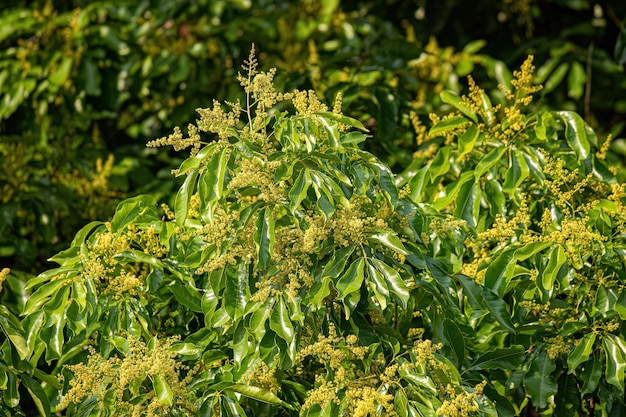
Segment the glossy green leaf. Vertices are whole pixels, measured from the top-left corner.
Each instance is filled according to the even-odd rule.
[[[12,408],[18,407],[20,400],[20,394],[18,388],[18,379],[15,372],[7,372],[7,388],[2,393],[4,403],[8,406]]]
[[[407,302],[410,296],[408,288],[399,273],[392,267],[379,259],[371,258],[367,260],[369,264],[374,266],[377,270],[381,272],[385,279],[387,285],[386,286],[397,299],[403,307],[407,307]]]
[[[364,279],[364,269],[365,263],[363,258],[359,258],[354,261],[343,275],[339,279],[336,283],[335,286],[338,292],[339,297],[342,299],[351,293],[360,289]]]
[[[462,333],[460,328],[453,320],[449,319],[445,319],[444,324],[444,335],[447,340],[447,344],[449,345],[456,358],[456,364],[459,369],[463,366],[466,358],[466,354],[465,341]]]
[[[479,182],[477,181],[472,182],[468,181],[460,187],[458,195],[456,199],[455,208],[453,214],[456,218],[462,219],[466,221],[469,227],[475,227],[478,220],[482,190]]]
[[[593,350],[594,345],[596,338],[596,333],[589,333],[582,338],[577,344],[575,348],[571,351],[567,359],[568,370],[569,374],[575,372],[577,367],[582,363],[588,360]]]
[[[275,306],[274,305],[270,319],[270,328],[282,339],[289,344],[291,343],[295,335],[294,327],[289,316],[289,312],[283,299],[281,297],[277,299]]]
[[[220,198],[223,194],[224,185],[227,169],[229,157],[229,153],[226,147],[219,152],[212,156],[205,169],[200,176],[198,183],[198,191],[203,202],[206,203]]]
[[[491,370],[496,369],[503,369],[512,370],[521,365],[524,360],[525,354],[525,349],[519,345],[514,345],[506,348],[499,348],[486,352],[475,359],[467,369],[467,371]]]
[[[534,242],[523,245],[519,248],[515,250],[515,258],[519,261],[524,261],[536,254],[551,246],[554,243],[550,242]]]
[[[511,315],[507,308],[507,304],[500,297],[500,296],[488,288],[484,288],[483,295],[484,302],[489,311],[505,330],[513,332],[516,330],[511,319]]]
[[[482,158],[477,165],[474,171],[474,175],[476,179],[480,178],[489,170],[500,161],[506,152],[507,148],[503,146],[500,146],[493,149]]]
[[[547,255],[548,262],[545,268],[540,273],[540,277],[538,282],[543,290],[549,293],[553,292],[554,283],[561,267],[566,261],[564,249],[561,245],[551,248]]]
[[[574,112],[570,111],[558,111],[553,113],[560,118],[565,125],[565,137],[567,142],[578,158],[579,162],[583,160],[590,154],[590,144],[586,132],[585,123],[581,117],[581,116]]]
[[[458,142],[458,146],[459,156],[466,155],[472,151],[480,135],[480,131],[478,129],[476,125],[471,125],[463,134],[459,136]]]
[[[19,321],[4,305],[0,305],[0,325],[4,333],[11,342],[17,351],[21,359],[24,360],[29,357],[30,353],[23,328]]]
[[[626,342],[621,337],[611,334],[605,334],[602,340],[606,359],[605,379],[608,383],[615,386],[622,392],[624,392],[625,386],[626,353]]]
[[[27,389],[40,415],[45,417],[50,416],[50,404],[48,398],[41,385],[34,380],[33,378],[26,374],[22,374],[21,378],[22,382]]]
[[[405,390],[397,390],[394,397],[394,409],[398,416],[399,417],[408,417],[408,399],[404,391]]]
[[[249,398],[266,403],[270,404],[281,405],[289,409],[293,409],[291,406],[283,401],[270,391],[262,388],[251,385],[238,384],[234,384],[229,386],[227,390],[239,393]]]
[[[600,358],[595,355],[592,359],[583,365],[583,369],[580,375],[580,379],[584,382],[580,393],[583,395],[589,394],[594,392],[598,386],[604,370]]]
[[[202,298],[197,288],[193,288],[190,284],[178,281],[174,281],[168,288],[174,295],[177,301],[181,304],[189,309],[194,312],[202,312]]]
[[[367,237],[367,240],[371,242],[377,242],[383,245],[383,247],[390,249],[397,253],[404,255],[409,255],[409,253],[406,249],[404,245],[398,237],[397,235],[392,232],[383,232],[379,233],[373,234]]]
[[[259,212],[256,222],[256,230],[254,235],[254,239],[257,250],[257,263],[256,268],[263,271],[269,267],[273,251],[275,235],[274,234],[275,221],[271,209],[266,207]]]
[[[49,82],[55,86],[58,87],[62,86],[69,77],[73,64],[73,59],[71,56],[63,57],[60,63],[55,69],[48,77]]]
[[[153,377],[153,384],[156,397],[159,403],[164,404],[171,405],[173,401],[173,392],[167,381],[165,377],[159,374],[155,374]]]
[[[119,204],[111,221],[111,231],[115,233],[123,229],[127,225],[141,215],[150,209],[154,209],[156,198],[150,195],[142,195],[130,198],[124,201]]]
[[[198,171],[193,171],[187,177],[176,195],[174,207],[175,217],[176,224],[180,226],[184,224],[186,219],[187,219],[189,207],[189,203],[194,192],[196,184],[196,180],[198,175]]]
[[[500,254],[489,266],[486,271],[484,281],[484,285],[500,297],[503,297],[512,278],[516,262],[514,249],[508,249]]]
[[[544,351],[537,355],[532,362],[529,372],[524,378],[524,385],[534,405],[540,408],[546,408],[550,397],[554,396],[558,390],[557,382],[551,374],[556,368],[554,361],[549,358],[548,354]]]
[[[432,161],[428,170],[432,182],[436,179],[436,178],[445,174],[449,171],[450,167],[450,153],[452,149],[449,145],[439,148],[439,149],[435,157]]]
[[[505,178],[505,181],[503,185],[503,191],[512,194],[516,192],[522,183],[528,176],[530,171],[522,152],[517,149],[510,154],[509,165]]]
[[[460,116],[454,116],[441,121],[433,126],[429,131],[429,136],[438,136],[451,131],[465,125],[469,123],[469,121],[467,118]]]
[[[478,120],[476,115],[467,105],[459,95],[447,90],[445,90],[440,93],[440,97],[443,102],[451,105],[468,118],[477,124]]]

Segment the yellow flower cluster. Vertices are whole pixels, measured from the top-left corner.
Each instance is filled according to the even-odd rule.
[[[387,222],[383,219],[381,215],[373,216],[369,216],[363,211],[361,201],[352,198],[351,207],[338,206],[333,217],[329,222],[329,227],[332,231],[334,240],[336,244],[344,246],[355,245],[359,246],[365,243],[366,231],[379,228],[388,228]],[[380,211],[384,211],[382,207]]]
[[[274,181],[274,174],[276,170],[280,165],[280,161],[269,161],[258,158],[243,158],[240,163],[240,169],[234,176],[228,185],[228,190],[235,190],[248,187],[253,187],[259,190],[258,198],[271,204],[279,203],[284,197],[284,192],[286,185],[285,181],[278,182]]]
[[[276,368],[271,368],[264,362],[261,360],[249,367],[245,374],[239,380],[240,383],[249,384],[262,388],[263,388],[275,393],[281,388],[276,378]]]
[[[114,392],[117,410],[128,410],[128,415],[149,417],[163,415],[174,408],[180,411],[192,413],[196,408],[191,399],[192,392],[187,388],[199,368],[190,369],[177,360],[176,355],[171,348],[176,339],[168,339],[164,341],[154,338],[150,347],[140,340],[131,336],[127,338],[129,349],[120,357],[104,358],[91,347],[87,363],[66,366],[75,376],[69,383],[70,387],[58,407],[62,409],[73,403],[79,404],[86,398],[96,395],[101,401],[107,392]],[[171,389],[173,396],[171,405],[157,399],[154,390],[149,391],[141,388],[147,384],[147,380],[154,382],[154,378],[161,378]],[[134,404],[127,401],[128,395],[135,398],[140,390],[145,401],[139,404]]]
[[[560,356],[569,354],[571,350],[571,345],[567,342],[563,336],[558,335],[553,337],[548,338],[544,339],[548,346],[547,352],[550,359],[554,360]]]
[[[8,268],[3,268],[0,272],[0,293],[2,290],[2,286],[4,282],[8,276],[10,272],[10,269]]]
[[[468,392],[463,390],[459,394],[454,388],[447,384],[445,391],[449,398],[449,399],[444,400],[442,404],[436,411],[437,416],[450,417],[470,417],[475,412],[479,410],[479,407],[476,401],[486,383],[484,382],[475,387],[475,392]]]

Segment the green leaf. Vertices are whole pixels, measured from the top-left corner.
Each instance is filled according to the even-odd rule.
[[[547,94],[555,89],[561,82],[563,80],[569,69],[569,63],[563,62],[554,70],[545,82],[542,90],[542,94]]]
[[[583,386],[581,392],[582,396],[583,395],[589,394],[594,392],[598,386],[601,378],[603,374],[603,367],[601,361],[598,357],[594,356],[591,360],[584,364],[582,372],[580,374],[580,378],[583,382]]]
[[[335,285],[340,299],[344,298],[351,293],[359,290],[364,280],[364,269],[365,263],[363,258],[359,258],[354,261],[343,275],[338,280]]]
[[[394,397],[394,409],[398,416],[399,417],[408,417],[408,399],[406,395],[402,389],[398,389]]]
[[[476,125],[472,125],[458,138],[458,144],[459,156],[466,155],[472,151],[480,135],[480,131],[478,129]]]
[[[177,193],[175,199],[174,209],[175,213],[175,220],[177,225],[182,226],[187,218],[190,200],[195,188],[198,171],[193,171],[187,177]]]
[[[37,310],[48,301],[51,296],[64,286],[67,285],[67,281],[73,278],[76,274],[75,272],[73,275],[67,276],[47,283],[38,288],[34,293],[29,296],[23,311],[21,315],[27,315],[31,314]]]
[[[233,384],[226,389],[229,391],[233,391],[255,400],[270,404],[281,405],[292,410],[294,408],[291,405],[283,401],[270,391],[262,388],[250,385],[238,384]]]
[[[111,221],[111,230],[114,234],[119,231],[124,227],[150,208],[154,206],[156,199],[154,196],[146,195],[138,195],[140,196],[133,197],[123,201],[119,204]]]
[[[244,311],[248,298],[248,272],[246,264],[240,264],[239,266],[237,275],[227,274],[225,276],[225,287],[223,299],[223,305],[227,313],[231,318],[236,320],[240,318]]]
[[[460,116],[454,116],[441,121],[433,126],[429,131],[429,136],[439,136],[445,133],[458,128],[467,124],[471,122],[467,118]]]
[[[563,246],[559,245],[552,248],[546,256],[548,258],[548,262],[545,268],[540,273],[540,278],[538,282],[541,286],[540,288],[550,294],[553,290],[554,283],[561,266],[566,262],[566,258]]]
[[[474,175],[476,179],[481,178],[485,172],[486,172],[499,162],[502,158],[507,149],[506,147],[502,146],[498,146],[492,150],[480,160],[476,167],[474,171]]]
[[[576,100],[580,99],[582,97],[587,80],[586,70],[581,63],[577,61],[572,61],[571,68],[569,73],[567,82],[568,86],[568,96]]]
[[[589,143],[585,127],[585,123],[580,115],[572,111],[556,111],[554,114],[562,119],[565,124],[565,137],[570,147],[575,153],[579,161],[585,160],[590,152],[590,143]]]
[[[463,335],[458,325],[452,320],[447,318],[444,322],[444,335],[447,340],[449,346],[450,346],[456,357],[456,363],[458,368],[460,369],[465,361],[466,357],[465,343]]]
[[[198,290],[187,283],[179,281],[175,281],[167,287],[172,293],[178,302],[192,311],[198,313],[202,312],[202,298]]]
[[[464,115],[475,123],[479,122],[478,121],[476,114],[464,103],[462,98],[455,93],[447,90],[445,90],[440,93],[440,97],[443,102],[449,104],[455,108]]]
[[[596,333],[589,333],[582,338],[577,344],[575,348],[571,351],[567,359],[568,373],[574,373],[578,365],[588,360],[593,350],[593,348],[596,338]]]
[[[30,394],[32,399],[35,404],[40,415],[45,417],[50,416],[50,406],[48,398],[46,394],[39,383],[38,383],[32,378],[26,374],[22,374],[21,378],[24,385],[27,389]]]
[[[30,356],[30,352],[23,328],[19,321],[4,305],[0,305],[0,325],[4,333],[11,342],[17,351],[21,359],[24,360]]]
[[[275,236],[274,231],[274,225],[275,221],[270,208],[266,207],[259,212],[256,222],[256,230],[254,235],[254,239],[257,250],[257,263],[256,268],[259,270],[264,270],[269,267],[273,250]]]
[[[516,345],[504,348],[499,348],[486,352],[473,361],[466,371],[474,371],[499,369],[514,370],[524,362],[525,352],[524,346]]]
[[[346,125],[352,127],[354,127],[365,132],[369,131],[359,120],[346,116],[338,114],[331,112],[317,112],[312,115],[317,115]]]
[[[480,182],[476,181],[472,182],[468,181],[461,186],[456,201],[455,209],[453,215],[458,218],[465,220],[467,222],[468,226],[472,228],[476,226],[480,208],[480,203],[482,191],[480,186]]]
[[[515,258],[519,261],[524,261],[531,257],[537,253],[542,251],[553,244],[552,242],[531,242],[533,243],[526,244],[515,250]]]
[[[515,253],[515,249],[508,249],[500,254],[489,266],[486,271],[484,281],[484,285],[496,293],[501,298],[503,297],[512,278],[516,263],[514,255]]]
[[[278,336],[289,344],[291,343],[295,335],[294,327],[290,319],[288,310],[284,301],[281,296],[277,301],[273,308],[270,320],[270,327]]]
[[[48,77],[48,81],[53,85],[57,87],[62,86],[69,77],[72,67],[73,61],[71,56],[66,56],[56,68]]]
[[[406,256],[410,254],[406,249],[396,234],[392,232],[388,231],[389,232],[383,232],[371,235],[367,237],[368,242],[374,241],[379,243],[383,245],[383,247],[391,249],[395,252]]]
[[[198,191],[202,200],[205,204],[220,198],[223,194],[224,184],[228,164],[229,156],[228,148],[224,148],[219,152],[212,156],[207,165],[205,170],[201,174],[198,184]]]
[[[555,363],[551,360],[546,352],[542,350],[534,359],[531,364],[529,372],[524,378],[524,383],[526,390],[531,397],[532,403],[541,409],[548,407],[548,399],[558,392],[558,386],[556,380],[550,375],[556,368]]]
[[[625,380],[626,358],[626,342],[618,336],[609,333],[604,335],[602,340],[606,358],[606,364],[605,377],[607,382],[615,386],[623,393],[625,388],[624,378]]]
[[[510,154],[509,165],[503,186],[503,191],[513,195],[516,192],[521,184],[529,175],[530,171],[523,154],[520,150],[516,150]]]
[[[171,405],[173,401],[173,393],[171,388],[167,382],[166,378],[161,376],[160,374],[154,374],[153,377],[153,385],[156,396],[159,403],[164,404]]]
[[[430,164],[428,172],[432,182],[438,177],[445,174],[449,171],[450,167],[450,153],[452,149],[450,146],[444,146],[439,149],[436,155]]]
[[[507,304],[494,292],[488,288],[484,288],[483,294],[483,298],[486,306],[491,313],[504,329],[508,331],[514,332],[515,328],[511,320],[511,316],[507,308]]]
[[[377,270],[381,272],[384,277],[386,282],[389,285],[385,286],[390,289],[392,294],[396,295],[396,298],[405,309],[410,296],[409,291],[404,281],[400,275],[395,269],[379,259],[371,258],[367,261],[374,266]]]
[[[7,372],[7,388],[2,392],[3,398],[4,403],[11,408],[18,407],[20,400],[20,394],[18,388],[18,380],[15,372]]]

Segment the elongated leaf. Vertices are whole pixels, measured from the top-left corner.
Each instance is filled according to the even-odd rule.
[[[565,137],[570,147],[575,153],[579,161],[584,160],[589,154],[590,150],[590,146],[585,127],[585,123],[581,117],[576,113],[572,111],[559,111],[554,113],[556,115],[562,119],[565,124]]]
[[[582,338],[571,352],[568,357],[567,362],[568,368],[568,372],[571,373],[575,372],[578,365],[588,360],[593,350],[593,348],[596,338],[596,333],[589,333]]]
[[[201,199],[205,204],[219,198],[223,195],[224,185],[227,169],[229,157],[229,153],[226,147],[219,152],[212,156],[207,165],[205,170],[202,173],[198,182],[198,189]]]
[[[500,348],[484,353],[472,362],[467,371],[473,370],[471,371],[498,369],[503,369],[512,370],[521,365],[524,359],[525,349],[519,345],[515,345],[505,348]]]
[[[552,242],[532,242],[521,247],[515,250],[515,258],[519,261],[524,261],[531,257],[537,253],[547,248],[553,244]]]
[[[553,291],[553,286],[560,268],[566,261],[565,253],[561,244],[549,250],[548,262],[545,268],[541,273],[539,281],[541,288],[549,294]]]
[[[50,416],[50,406],[48,398],[46,394],[40,384],[36,382],[33,378],[26,374],[22,374],[22,382],[27,389],[36,406],[38,411],[40,415],[45,417]]]
[[[477,125],[472,125],[459,137],[458,144],[459,156],[466,155],[472,151],[480,135],[480,132],[476,126]]]
[[[581,374],[581,379],[583,382],[583,386],[581,392],[582,395],[588,394],[594,392],[598,386],[601,378],[603,374],[603,367],[601,361],[598,357],[594,357],[584,365],[584,368]]]
[[[118,231],[142,214],[150,210],[154,210],[154,206],[156,201],[156,197],[149,195],[140,195],[128,199],[121,202],[116,209],[116,211],[111,221],[111,231],[114,233]],[[83,229],[88,234],[88,230]]]
[[[284,301],[281,296],[277,301],[273,308],[270,320],[270,328],[282,339],[288,344],[292,342],[295,334],[294,328],[289,316],[289,313]]]
[[[536,356],[531,365],[529,372],[524,378],[524,385],[531,398],[534,405],[540,408],[547,408],[549,398],[556,394],[558,390],[557,381],[550,375],[556,368],[555,363],[549,357],[545,351]]]
[[[153,384],[157,400],[163,404],[171,405],[173,400],[173,392],[166,379],[159,374],[155,374],[153,377]]]
[[[482,195],[480,184],[477,180],[473,182],[469,181],[461,186],[456,201],[455,209],[453,213],[455,217],[460,218],[466,221],[469,227],[475,227],[477,223],[479,213],[481,196]]]
[[[382,244],[385,247],[393,250],[393,251],[406,256],[410,254],[406,249],[397,235],[392,232],[383,232],[374,234],[367,237],[367,241],[375,241]]]
[[[19,321],[4,305],[0,305],[0,325],[3,331],[16,349],[21,359],[24,360],[30,355],[30,352],[23,328]]]
[[[454,116],[441,121],[432,127],[429,131],[429,136],[438,136],[442,134],[458,128],[471,122],[466,118],[461,116]]]
[[[225,289],[224,291],[223,306],[230,317],[236,320],[242,316],[249,296],[248,291],[248,274],[247,267],[244,263],[239,266],[237,277],[226,273]]]
[[[505,153],[507,148],[503,146],[500,146],[493,149],[480,160],[476,167],[474,171],[474,175],[476,179],[478,179],[501,160]]]
[[[514,194],[522,183],[528,176],[530,171],[522,152],[516,149],[510,156],[509,165],[503,186],[503,191],[504,191],[510,194]]]
[[[195,188],[198,171],[193,171],[185,180],[183,184],[177,193],[175,200],[175,218],[176,224],[180,226],[183,225],[188,215],[189,204],[190,200]]]
[[[274,245],[274,218],[271,209],[266,207],[260,211],[256,221],[256,231],[254,235],[254,239],[257,249],[257,269],[264,270],[269,267]]]
[[[272,392],[262,388],[250,385],[237,384],[233,384],[226,389],[230,391],[236,392],[245,396],[252,399],[270,404],[281,405],[289,409],[293,409],[291,405],[283,401],[279,398]]]
[[[508,310],[505,302],[494,292],[490,288],[485,288],[483,292],[483,298],[486,306],[491,313],[504,329],[509,331],[514,332],[515,330],[514,326],[511,320],[511,316]]]
[[[611,334],[605,334],[602,340],[606,358],[606,364],[605,377],[607,382],[613,385],[623,392],[625,388],[626,351],[626,342],[618,336]]]
[[[185,283],[178,281],[173,282],[168,288],[174,295],[177,301],[194,312],[202,312],[202,298],[198,290],[187,283]]]
[[[372,258],[368,260],[384,275],[388,287],[403,307],[407,307],[407,302],[410,296],[408,288],[399,273],[392,267],[379,259]]]
[[[458,110],[464,115],[471,120],[476,123],[478,122],[477,116],[463,101],[457,94],[447,90],[445,90],[440,93],[440,97],[443,102],[451,105]]]
[[[67,285],[67,280],[72,278],[72,276],[67,276],[60,279],[53,281],[47,283],[38,288],[28,299],[24,308],[23,315],[27,315],[31,314],[37,310],[45,303],[49,300],[49,298],[65,285]]]
[[[484,285],[496,293],[499,297],[503,297],[510,281],[513,275],[514,269],[516,264],[514,255],[516,251],[513,249],[508,249],[500,254],[489,266],[485,274]]]
[[[365,263],[363,258],[359,258],[353,262],[344,274],[340,277],[335,286],[341,299],[345,298],[349,294],[360,289],[364,279],[364,269]]]
[[[449,346],[450,346],[456,357],[457,369],[462,367],[466,357],[465,343],[462,332],[458,326],[453,320],[449,319],[445,319],[444,324],[444,335],[446,338]]]
[[[450,153],[452,149],[450,146],[445,146],[439,149],[435,157],[432,161],[428,170],[428,172],[432,181],[438,177],[447,173],[450,168]]]

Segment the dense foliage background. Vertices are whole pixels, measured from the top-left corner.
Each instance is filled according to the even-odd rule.
[[[359,373],[378,375],[385,366],[430,358],[441,365],[391,373],[370,387],[410,415],[431,415],[458,397],[480,402],[474,413],[509,415],[539,411],[556,415],[622,415],[624,395],[626,293],[623,288],[626,251],[621,184],[626,181],[624,126],[626,119],[626,4],[620,1],[548,0],[280,1],[8,1],[0,9],[0,252],[2,287],[1,413],[46,415],[69,385],[56,382],[56,375],[88,359],[83,347],[94,342],[101,360],[160,351],[172,369],[137,380],[125,399],[155,391],[161,405],[172,405],[172,372],[191,385],[209,408],[228,414],[271,412],[286,413],[323,384],[335,384],[340,405],[307,410],[311,416],[355,412],[348,385],[338,386],[336,372],[368,357]],[[257,164],[265,166],[268,148],[246,132],[221,134],[252,147],[237,157],[197,143],[199,154],[187,160],[182,153],[144,145],[198,119],[197,108],[213,108],[212,100],[245,103],[250,94],[236,77],[254,42],[262,69],[276,68],[271,81],[278,92],[313,90],[327,109],[315,118],[297,106],[295,116],[263,121],[263,132],[316,131],[320,144],[282,143],[271,161],[291,168],[264,173],[284,184],[282,209],[273,201],[258,202],[270,191],[262,180],[234,193],[233,177]],[[334,223],[333,240],[313,239],[321,258],[303,261],[314,282],[287,296],[276,293],[261,301],[254,287],[232,286],[249,266],[254,279],[285,266],[278,230],[306,233],[321,221]],[[242,258],[225,268],[221,279],[208,269],[189,281],[208,258],[222,256],[188,235],[214,222],[217,215],[229,218],[237,232],[254,234],[253,266]],[[130,290],[106,291],[106,279],[88,268],[90,256],[101,260],[107,274],[146,280],[140,298]],[[343,360],[325,363],[325,382],[313,380],[294,364],[318,373],[326,356],[296,357],[295,346],[307,349],[317,337]],[[338,230],[346,208],[356,206],[366,230],[358,249]],[[275,383],[250,391],[245,369],[283,371]],[[197,373],[185,380],[176,355],[186,364],[228,363],[234,367]],[[89,416],[96,403],[89,399],[67,412]],[[414,340],[431,341],[436,348],[405,350]],[[239,293],[248,308],[217,301]],[[277,100],[277,112],[293,110],[290,100]],[[154,335],[182,337],[181,341],[148,341]],[[392,412],[384,397],[379,397],[378,412]],[[59,285],[90,274],[93,282]],[[169,219],[159,204],[168,203],[176,220]],[[532,54],[535,71],[521,65]],[[289,256],[308,258],[310,248]],[[231,210],[248,217],[237,220]]]

